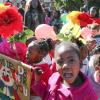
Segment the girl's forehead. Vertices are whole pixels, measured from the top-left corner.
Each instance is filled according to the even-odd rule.
[[[71,50],[66,50],[62,52],[58,52],[56,56],[57,59],[60,58],[58,59],[63,58],[68,58],[66,59],[71,58],[75,58],[77,56],[78,58],[78,56],[75,51]]]
[[[76,51],[71,47],[60,46],[62,47],[58,48],[57,52],[60,53],[64,53],[67,52],[65,53],[70,52],[74,51],[72,52]]]
[[[33,51],[38,51],[38,47],[36,46],[30,46],[28,49],[28,50]]]

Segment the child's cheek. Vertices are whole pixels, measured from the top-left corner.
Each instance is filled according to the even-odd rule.
[[[99,71],[95,71],[94,76],[94,78],[96,82],[100,82],[100,72]]]

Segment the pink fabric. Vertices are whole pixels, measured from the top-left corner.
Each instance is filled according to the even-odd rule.
[[[41,81],[37,83],[33,84],[32,89],[34,89],[37,94],[38,95],[42,97],[42,100],[97,100],[97,97],[91,86],[91,85],[87,77],[82,74],[85,79],[84,83],[80,86],[79,87],[67,88],[63,88],[61,82],[61,78],[58,72],[54,73],[50,78],[47,87],[44,83],[43,85],[43,81]]]
[[[16,52],[12,49],[11,44],[12,43],[10,43],[6,40],[4,40],[4,41],[0,43],[0,53],[5,55],[14,59],[16,59]],[[27,49],[25,44],[20,42],[14,42],[16,47],[16,50],[18,54],[19,60],[25,63],[26,61],[26,51]]]
[[[45,19],[45,24],[48,24],[50,20],[50,17],[46,16]]]

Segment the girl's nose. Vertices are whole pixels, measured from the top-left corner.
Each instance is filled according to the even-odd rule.
[[[68,63],[64,63],[63,68],[64,69],[70,69],[71,68]]]

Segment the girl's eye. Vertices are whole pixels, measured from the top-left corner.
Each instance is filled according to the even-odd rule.
[[[70,59],[69,62],[70,63],[74,63],[75,60],[74,59]]]

